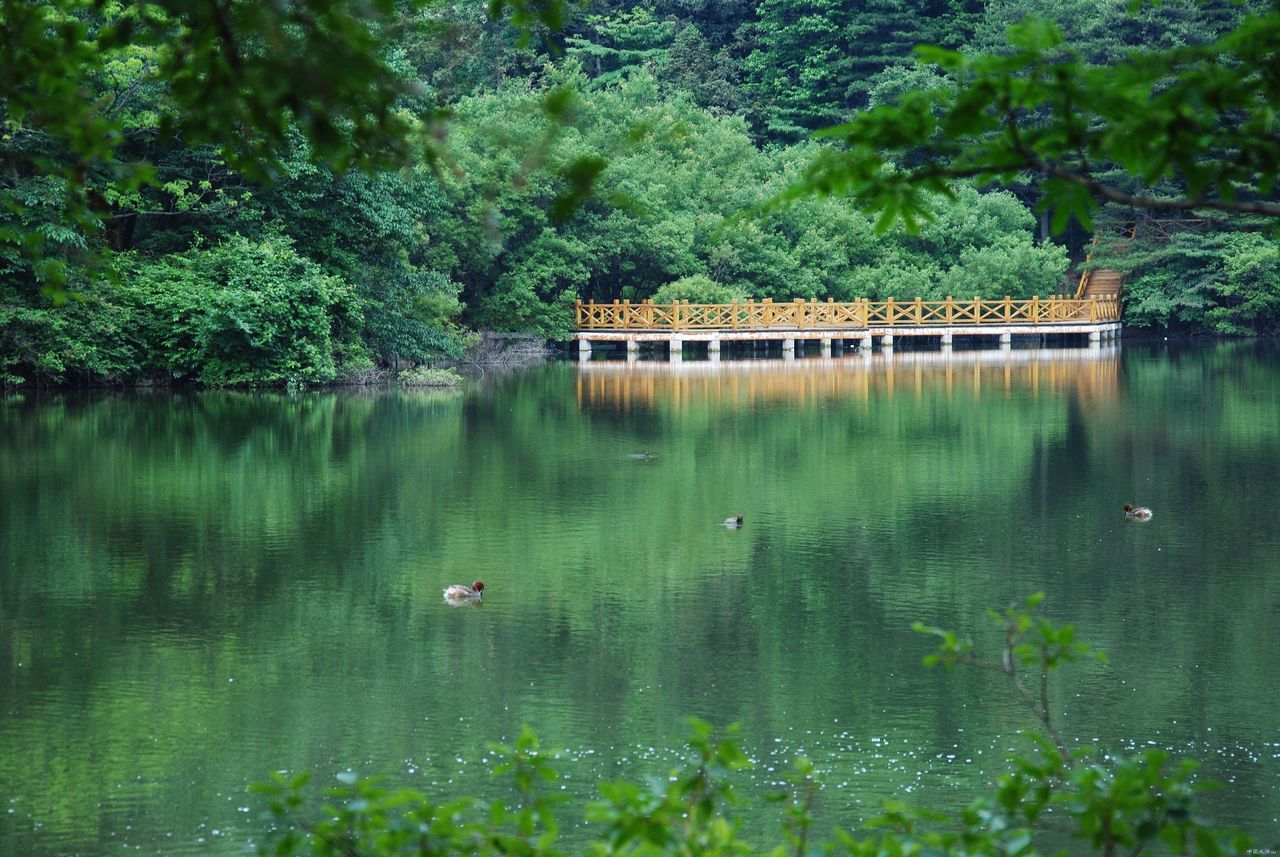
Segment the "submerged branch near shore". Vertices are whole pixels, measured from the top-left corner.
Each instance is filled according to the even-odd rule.
[[[478,342],[468,349],[466,362],[481,365],[529,365],[544,361],[554,353],[544,337],[534,333],[517,333],[485,331]]]

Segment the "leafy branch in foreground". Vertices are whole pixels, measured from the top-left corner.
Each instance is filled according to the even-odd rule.
[[[1034,616],[1034,612],[1044,598],[1043,592],[1028,597],[1023,606],[1006,608],[1004,612],[988,611],[990,618],[1003,628],[1004,638],[999,661],[985,661],[974,655],[972,640],[959,637],[953,632],[914,623],[913,630],[941,637],[938,650],[924,659],[926,666],[943,665],[949,669],[957,665],[963,665],[998,671],[1006,675],[1019,697],[1040,722],[1067,764],[1071,766],[1072,758],[1059,729],[1053,723],[1048,688],[1049,674],[1061,666],[1085,657],[1105,663],[1108,656],[1085,643],[1076,642],[1074,626],[1057,626],[1045,618]],[[1023,682],[1023,674],[1033,670],[1039,693],[1033,694]]]
[[[160,184],[153,158],[174,143],[213,146],[228,167],[250,181],[270,183],[288,172],[285,163],[297,150],[336,171],[401,167],[422,163],[437,170],[448,163],[441,140],[448,112],[435,96],[397,64],[397,49],[409,35],[430,33],[427,19],[413,13],[435,5],[437,0],[345,0],[261,3],[254,0],[148,0],[126,4],[113,0],[0,0],[0,29],[5,61],[0,64],[0,273],[26,269],[54,298],[63,299],[70,263],[82,265],[98,256],[105,220],[131,213],[114,205]],[[563,25],[563,0],[488,0],[489,15],[494,22],[510,21],[524,43],[543,28]],[[33,199],[33,187],[45,190],[45,199]]]
[[[946,70],[958,84],[957,90],[937,89],[905,95],[898,104],[880,106],[819,134],[844,145],[821,152],[798,182],[774,200],[775,205],[808,194],[847,194],[866,209],[882,212],[882,227],[901,217],[909,226],[928,215],[927,195],[946,191],[950,181],[961,178],[1010,181],[1026,170],[1042,176],[1043,206],[1053,210],[1053,229],[1060,233],[1073,215],[1088,228],[1100,199],[1138,208],[1187,209],[1207,208],[1280,217],[1280,206],[1273,194],[1280,169],[1280,141],[1274,125],[1280,103],[1280,79],[1270,72],[1280,49],[1280,4],[1274,2],[1269,14],[1252,16],[1216,42],[1167,50],[1135,52],[1109,66],[1091,66],[1065,44],[1061,30],[1051,21],[1030,17],[1008,31],[1012,54],[968,54],[927,46],[916,48],[920,59]],[[1144,189],[1174,181],[1182,190],[1159,196]]]
[[[1131,758],[1107,756],[1091,761],[1073,757],[1050,720],[1047,684],[1042,681],[1039,700],[1021,684],[1018,669],[1039,669],[1041,676],[1081,657],[1101,657],[1091,647],[1075,641],[1073,629],[1033,615],[1044,596],[1036,594],[1021,605],[993,615],[1005,629],[1001,661],[984,662],[975,655],[972,643],[949,631],[917,625],[917,630],[941,636],[942,644],[926,663],[998,669],[1006,674],[1053,739],[1035,736],[1036,754],[1012,758],[1012,771],[997,778],[993,794],[977,799],[953,816],[918,810],[896,802],[886,804],[881,815],[853,831],[839,830],[823,843],[810,845],[815,803],[820,791],[812,762],[798,759],[787,791],[772,798],[781,805],[781,842],[761,845],[742,836],[743,810],[730,776],[751,763],[733,740],[736,726],[720,733],[701,720],[690,720],[689,756],[682,766],[642,785],[614,781],[597,786],[602,799],[586,807],[586,819],[600,826],[582,850],[592,857],[725,857],[762,852],[771,857],[908,857],[912,855],[1037,856],[1045,834],[1070,837],[1103,857],[1157,853],[1213,857],[1248,853],[1250,838],[1212,827],[1196,815],[1196,796],[1211,785],[1194,782],[1195,762],[1170,765],[1166,751],[1150,750]],[[538,780],[555,781],[556,772],[528,729],[513,746],[494,746],[501,760],[494,771],[514,779],[516,804],[492,803],[487,812],[471,797],[436,804],[419,790],[390,788],[344,773],[318,810],[308,810],[304,777],[278,777],[257,789],[267,795],[274,825],[261,851],[282,855],[416,855],[422,857],[501,855],[560,857],[554,798],[538,791]]]

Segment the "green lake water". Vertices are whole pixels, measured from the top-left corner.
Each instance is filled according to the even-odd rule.
[[[1280,351],[1262,344],[923,353],[768,361],[558,364],[477,378],[461,393],[379,392],[41,395],[0,398],[0,854],[239,854],[261,838],[263,805],[246,788],[274,771],[382,773],[440,796],[499,793],[488,774],[489,742],[512,740],[526,724],[559,753],[570,844],[583,835],[578,815],[598,779],[662,774],[678,759],[685,716],[742,724],[741,743],[755,763],[740,789],[753,806],[801,753],[815,761],[824,781],[818,830],[857,823],[889,797],[953,809],[983,791],[1032,723],[997,674],[922,668],[929,640],[910,631],[912,621],[968,630],[993,645],[984,611],[1044,590],[1047,612],[1111,654],[1111,664],[1074,667],[1053,688],[1070,742],[1116,752],[1159,746],[1205,761],[1204,775],[1228,784],[1208,799],[1213,816],[1277,846],[1280,814]],[[484,607],[453,609],[440,599],[444,584],[484,580]],[[1125,522],[1122,503],[1152,506],[1151,523]],[[760,838],[771,831],[769,811],[750,814]],[[743,513],[738,531],[719,523]]]

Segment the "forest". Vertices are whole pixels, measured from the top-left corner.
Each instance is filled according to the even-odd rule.
[[[1266,215],[1187,207],[1165,211],[1110,202],[1090,214],[1051,194],[1053,178],[1029,169],[953,171],[946,184],[925,185],[926,216],[885,219],[836,186],[793,194],[816,183],[814,167],[848,144],[829,132],[919,101],[956,92],[963,58],[1015,54],[1010,38],[1030,21],[1055,34],[1047,44],[1090,73],[1138,51],[1193,50],[1275,10],[1270,3],[1180,0],[1136,7],[1122,0],[965,0],[834,2],[827,0],[651,0],[542,7],[454,2],[385,4],[375,24],[343,33],[344,21],[317,18],[306,42],[296,40],[297,22],[272,30],[252,4],[210,4],[225,17],[182,19],[183,3],[123,4],[59,0],[43,4],[3,3],[11,62],[4,77],[0,228],[0,384],[309,384],[371,377],[378,369],[461,357],[479,329],[567,337],[574,300],[644,299],[1029,297],[1072,290],[1083,265],[1124,271],[1128,326],[1188,334],[1268,335],[1280,327],[1280,251]],[[1171,178],[1156,169],[1152,189],[1177,196],[1198,188],[1193,164]],[[238,32],[237,50],[201,54],[200,25]],[[216,101],[219,69],[238,72],[236,97]],[[935,151],[905,148],[902,164],[938,163]],[[363,100],[384,84],[393,95],[382,111]]]

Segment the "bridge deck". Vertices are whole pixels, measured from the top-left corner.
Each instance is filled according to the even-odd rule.
[[[895,336],[938,337],[944,347],[950,345],[954,336],[998,336],[1007,345],[1013,335],[1055,335],[1086,334],[1092,343],[1120,334],[1119,296],[1062,297],[990,300],[986,299],[900,302],[859,300],[845,303],[804,301],[774,303],[769,300],[727,304],[665,304],[618,302],[603,304],[577,302],[575,310],[575,336],[582,354],[589,357],[592,342],[624,341],[631,353],[643,342],[669,342],[673,359],[684,342],[706,342],[709,353],[718,353],[721,341],[781,341],[784,352],[794,350],[796,341],[819,340],[826,352],[834,342],[854,341],[869,351],[874,337],[885,347],[891,347]]]

